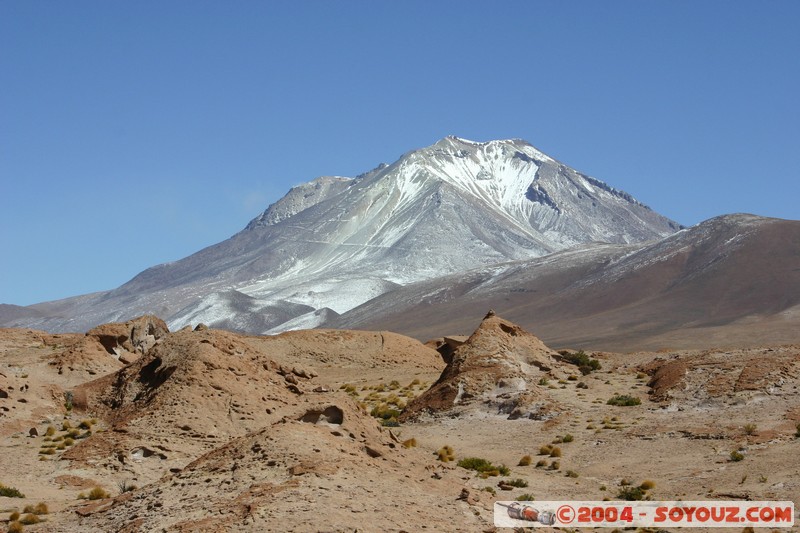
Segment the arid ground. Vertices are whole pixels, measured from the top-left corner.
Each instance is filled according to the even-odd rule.
[[[123,324],[107,324],[84,334],[52,334],[25,329],[0,329],[0,483],[25,497],[0,497],[0,528],[17,527],[10,518],[18,511],[28,532],[142,531],[493,531],[492,506],[495,500],[615,500],[645,483],[642,497],[660,500],[800,500],[800,345],[630,353],[578,352],[567,347],[549,347],[516,325],[490,313],[472,336],[435,339],[426,344],[389,332],[306,330],[269,337],[246,336],[201,327],[169,333],[161,320],[148,316]],[[481,458],[494,465],[482,474],[457,465],[466,458]],[[24,511],[43,502],[49,512],[37,514]],[[614,396],[635,405],[609,405]]]

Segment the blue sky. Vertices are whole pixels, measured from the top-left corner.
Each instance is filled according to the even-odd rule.
[[[0,1],[0,303],[26,304],[114,288],[149,266],[183,257],[231,236],[292,186],[322,175],[355,175],[451,134],[478,141],[522,137],[553,157],[628,192],[666,216],[688,225],[723,213],[740,212],[800,219],[800,60],[800,1],[520,1],[492,2],[412,1],[274,2],[264,1],[76,2]]]

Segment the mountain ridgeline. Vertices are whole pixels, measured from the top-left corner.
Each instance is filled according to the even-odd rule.
[[[523,140],[505,140],[480,143],[449,136],[431,146],[406,153],[393,164],[384,164],[355,178],[321,177],[293,188],[231,238],[178,261],[147,269],[117,289],[23,308],[6,307],[0,317],[0,325],[35,327],[52,331],[82,331],[98,324],[150,313],[163,317],[173,329],[200,322],[213,326],[252,333],[267,333],[339,323],[358,327],[358,307],[373,301],[391,301],[391,294],[419,283],[432,284],[490,266],[537,260],[545,264],[583,253],[581,262],[600,260],[664,239],[683,229],[627,194],[550,158]],[[391,321],[391,310],[382,305],[384,321]]]

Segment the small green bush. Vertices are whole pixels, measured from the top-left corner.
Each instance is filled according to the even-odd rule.
[[[743,430],[746,435],[753,435],[756,433],[757,427],[755,424],[750,423],[743,425]]]
[[[740,452],[737,450],[735,450],[730,453],[730,460],[734,462],[738,462],[743,460],[744,459],[744,455]]]
[[[565,443],[573,442],[574,438],[571,434],[567,434],[562,437],[562,442]]]
[[[487,486],[482,489],[482,490],[491,494],[494,496],[496,496],[496,491],[493,487],[489,486]]]
[[[504,465],[494,465],[487,459],[471,457],[460,460],[457,464],[457,466],[470,470],[474,470],[480,473],[482,478],[497,476],[501,475],[506,476],[510,474],[510,469]]]
[[[536,468],[547,466],[547,462],[545,459],[541,459],[536,463],[535,467],[538,467]]]
[[[491,462],[483,458],[469,457],[458,461],[457,466],[464,468],[468,470],[474,470],[480,472],[496,469],[491,463]]]
[[[520,478],[516,478],[516,479],[505,481],[504,484],[512,486],[518,488],[523,488],[528,487],[528,483],[524,480]]]
[[[584,376],[590,373],[601,369],[600,360],[590,358],[582,349],[579,352],[573,353],[566,352],[562,353],[563,360],[578,367],[579,370]]]
[[[617,499],[628,501],[639,501],[644,499],[646,495],[644,490],[639,487],[623,486],[617,495]]]
[[[579,474],[573,470],[567,470],[566,475],[566,476],[571,478],[575,478],[579,477]]]
[[[533,494],[528,493],[524,493],[515,498],[516,501],[535,501],[535,498]]]
[[[0,483],[0,496],[8,497],[12,498],[16,497],[17,498],[25,498],[25,495],[21,493],[18,489],[11,487],[6,486]]]
[[[642,401],[638,398],[627,395],[616,395],[607,401],[607,405],[622,406],[633,406],[640,405]]]

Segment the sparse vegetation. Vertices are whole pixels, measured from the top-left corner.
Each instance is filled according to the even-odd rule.
[[[562,443],[569,443],[573,441],[574,439],[574,437],[570,434],[565,434],[561,439]]]
[[[39,517],[34,514],[30,513],[23,516],[19,519],[19,523],[26,525],[31,525],[39,523],[40,521]]]
[[[628,501],[639,501],[644,499],[646,495],[645,491],[639,487],[625,486],[620,489],[617,495],[617,499]]]
[[[561,457],[562,455],[561,449],[558,447],[553,447],[549,453],[550,457]]]
[[[757,428],[756,424],[748,423],[743,426],[743,430],[745,434],[746,435],[750,436],[755,434],[757,429]]]
[[[542,467],[547,466],[547,461],[544,459],[542,459],[538,461],[537,462],[535,466],[535,467],[539,468]]]
[[[415,447],[417,446],[417,442],[415,438],[411,438],[402,442],[402,446],[405,448],[410,448]]]
[[[538,382],[538,385],[543,386],[547,386],[548,384],[549,383],[547,378],[545,377],[541,377]]]
[[[436,453],[439,461],[445,462],[449,462],[455,460],[455,455],[454,450],[450,445],[446,445],[439,449]]]
[[[73,409],[73,401],[74,397],[72,391],[68,391],[64,393],[64,395],[65,401],[64,406],[68,413],[69,412]]]
[[[95,500],[108,498],[111,496],[102,488],[98,486],[91,489],[88,495],[88,500]]]
[[[579,477],[579,474],[573,470],[567,470],[566,475],[566,476],[571,478],[575,478]]]
[[[19,519],[20,515],[20,513],[16,510],[12,512],[9,517],[9,521],[16,521]]]
[[[524,480],[520,478],[515,479],[502,482],[506,485],[509,485],[513,487],[519,488],[523,488],[528,487],[528,483]]]
[[[23,524],[16,520],[12,520],[9,524],[8,529],[8,533],[22,533],[23,531]]]
[[[483,488],[482,491],[487,492],[493,495],[494,496],[496,496],[496,491],[493,487],[489,486],[487,486]]]
[[[553,446],[548,444],[549,445],[544,445],[540,447],[539,451],[539,455],[549,455],[553,448]]]
[[[552,461],[552,462],[549,467],[550,470],[559,470],[560,468],[560,462],[558,461]]]
[[[25,498],[25,495],[21,493],[18,489],[11,487],[6,486],[0,483],[0,496],[8,497],[12,498],[16,497],[17,498]]]
[[[469,457],[458,461],[457,466],[470,470],[476,471],[480,473],[492,472],[490,475],[499,475],[499,469],[488,460],[481,458],[473,457]]]
[[[130,484],[127,480],[123,480],[116,483],[119,490],[120,494],[122,494],[133,491],[138,487],[134,484]]]
[[[381,403],[373,408],[370,413],[372,416],[381,420],[381,424],[385,426],[393,426],[399,425],[396,418],[400,416],[401,411],[395,407],[387,403]]]
[[[48,437],[52,437],[56,432],[56,428],[52,426],[48,426],[45,432],[45,436]]]
[[[529,455],[524,455],[520,460],[518,464],[518,466],[528,466],[530,465],[532,461],[532,457]]]
[[[633,406],[640,405],[641,401],[639,398],[628,395],[621,395],[617,394],[607,401],[607,405],[622,406]]]
[[[730,460],[734,462],[738,462],[743,460],[744,459],[744,455],[740,452],[737,450],[735,450],[730,453]]]
[[[523,493],[515,498],[516,501],[535,501],[535,498],[533,494],[527,493]]]
[[[564,361],[577,366],[579,371],[584,375],[587,375],[594,371],[601,370],[601,364],[599,360],[591,358],[582,350],[575,353],[571,353],[567,351],[563,351],[559,352]]]
[[[621,500],[632,501],[638,501],[650,498],[647,492],[655,487],[655,483],[651,480],[645,480],[637,486],[634,486],[630,480],[626,479],[621,479],[620,484],[621,488],[616,497]]]

